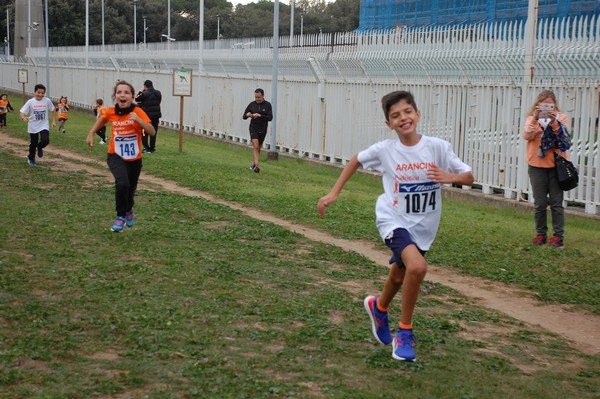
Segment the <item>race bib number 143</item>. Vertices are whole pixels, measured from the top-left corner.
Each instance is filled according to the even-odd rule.
[[[137,136],[133,135],[134,136],[115,136],[115,152],[122,158],[126,160],[134,159],[138,156],[139,152],[139,148]]]

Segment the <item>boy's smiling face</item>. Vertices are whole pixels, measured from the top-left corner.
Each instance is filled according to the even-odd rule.
[[[44,98],[45,94],[45,90],[43,89],[40,89],[36,90],[34,95],[36,99],[37,100],[42,100]]]
[[[417,126],[421,116],[420,111],[418,111],[409,103],[405,100],[402,100],[391,106],[389,110],[388,118],[386,121],[386,125],[397,133],[399,138],[409,138],[417,135]]]

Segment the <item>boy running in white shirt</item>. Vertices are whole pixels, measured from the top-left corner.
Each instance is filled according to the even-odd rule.
[[[54,106],[51,100],[45,96],[46,90],[45,86],[41,84],[37,84],[34,88],[34,97],[26,102],[20,110],[20,116],[23,121],[28,122],[28,132],[30,136],[30,141],[28,159],[28,163],[31,167],[36,165],[35,157],[36,151],[39,158],[43,157],[43,150],[49,143],[49,112],[52,111],[52,128],[56,127],[56,115]]]
[[[360,166],[381,172],[384,191],[379,197],[376,204],[376,225],[381,237],[392,252],[389,273],[380,296],[366,296],[364,305],[371,320],[373,334],[377,341],[385,345],[393,343],[392,357],[397,360],[416,361],[414,349],[415,339],[412,327],[412,320],[420,285],[427,273],[427,263],[424,257],[434,240],[440,222],[442,199],[441,184],[470,185],[475,181],[470,168],[458,158],[447,141],[417,133],[417,126],[421,116],[411,92],[397,91],[382,97],[382,104],[387,126],[397,134],[398,139],[390,139],[376,143],[354,156],[345,167],[330,193],[320,199],[316,207],[320,215],[325,217],[325,208],[336,201],[345,184]],[[389,328],[387,310],[392,300],[402,287],[401,317],[398,329],[393,340]]]

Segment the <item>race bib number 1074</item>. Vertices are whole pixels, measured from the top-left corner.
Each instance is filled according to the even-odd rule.
[[[436,210],[438,205],[438,200],[437,195],[441,184],[430,182],[430,183],[408,184],[401,184],[399,188],[400,201],[399,205],[405,207],[404,212],[407,214],[428,213]]]

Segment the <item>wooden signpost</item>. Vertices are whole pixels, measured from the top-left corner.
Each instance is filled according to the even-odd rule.
[[[25,90],[25,84],[28,83],[28,70],[26,69],[19,69],[18,72],[18,82],[23,84],[22,85],[22,93],[24,101],[26,101]]]
[[[173,96],[180,96],[180,112],[179,135],[179,152],[182,153],[183,139],[183,123],[184,101],[184,97],[188,96],[192,96],[192,70],[188,68],[182,68],[173,70]]]

